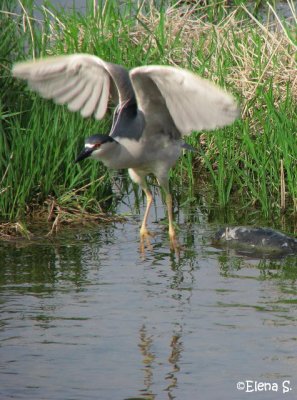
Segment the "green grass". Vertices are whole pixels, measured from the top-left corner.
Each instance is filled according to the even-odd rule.
[[[208,169],[212,183],[217,189],[216,200],[219,205],[224,206],[236,201],[240,204],[255,206],[260,208],[266,218],[270,218],[274,214],[287,210],[291,212],[296,212],[297,185],[296,130],[296,116],[293,112],[293,100],[288,98],[276,108],[271,103],[271,108],[265,114],[262,109],[253,115],[253,123],[257,122],[258,129],[253,129],[248,119],[236,123],[231,127],[219,132],[205,135],[205,143],[200,151],[203,167]],[[286,198],[285,205],[281,207],[281,161],[284,167]],[[271,97],[266,99],[268,105],[271,101]],[[292,115],[288,114],[291,109]],[[291,107],[286,107],[287,103]]]
[[[260,209],[265,218],[279,217],[284,211],[290,215],[297,213],[297,120],[296,101],[297,97],[296,78],[296,26],[283,21],[277,31],[259,23],[251,13],[238,1],[228,8],[224,2],[209,2],[207,6],[189,9],[173,6],[168,10],[151,8],[146,4],[139,10],[131,1],[119,10],[117,1],[109,1],[94,11],[90,1],[85,16],[77,12],[67,13],[50,6],[41,10],[44,22],[33,19],[33,1],[24,1],[20,15],[13,18],[7,12],[14,11],[13,2],[3,1],[0,16],[0,66],[2,90],[0,96],[0,214],[3,220],[17,221],[36,210],[47,206],[52,198],[61,206],[94,212],[107,208],[111,194],[109,174],[101,163],[86,162],[82,165],[74,165],[74,159],[83,144],[84,138],[96,132],[109,132],[111,112],[100,124],[91,119],[86,120],[62,107],[41,99],[12,77],[10,72],[13,63],[20,60],[49,55],[79,52],[95,54],[103,59],[131,67],[146,64],[169,64],[188,68],[231,90],[238,98],[242,106],[243,118],[231,126],[217,131],[195,133],[187,140],[198,148],[198,153],[188,153],[172,173],[173,186],[181,186],[191,199],[194,195],[193,186],[205,185],[212,190],[211,202],[223,207],[233,204]],[[285,191],[285,196],[281,197],[281,184]]]

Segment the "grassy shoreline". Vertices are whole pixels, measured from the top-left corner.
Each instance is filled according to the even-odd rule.
[[[22,59],[57,54],[83,52],[95,54],[104,59],[130,67],[146,64],[166,64],[188,68],[228,89],[236,95],[242,106],[242,119],[229,127],[211,132],[194,133],[188,141],[199,149],[197,154],[187,154],[172,172],[173,185],[180,186],[190,193],[192,185],[204,184],[210,189],[209,203],[224,207],[236,203],[240,206],[260,209],[264,218],[279,218],[284,214],[297,217],[297,133],[296,24],[279,21],[269,7],[270,18],[262,25],[245,6],[235,5],[228,7],[222,2],[205,6],[186,7],[181,5],[159,10],[155,8],[136,9],[131,2],[120,11],[116,2],[107,2],[95,10],[91,8],[83,15],[77,13],[67,14],[52,8],[42,8],[43,22],[33,19],[32,1],[23,1],[20,15],[11,15],[14,11],[10,1],[0,13],[1,42],[0,46],[2,91],[0,95],[0,214],[3,222],[20,223],[39,209],[48,210],[47,218],[56,218],[66,210],[72,210],[74,216],[96,215],[110,208],[112,192],[108,172],[101,163],[86,163],[82,166],[74,165],[73,161],[85,137],[96,132],[109,132],[110,117],[99,123],[71,113],[65,108],[39,98],[20,82],[11,78],[10,71],[13,63]]]

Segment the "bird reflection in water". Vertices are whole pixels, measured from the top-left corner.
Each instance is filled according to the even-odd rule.
[[[146,327],[144,324],[140,330],[140,342],[138,346],[143,357],[144,371],[144,388],[141,392],[141,395],[145,397],[146,400],[154,400],[158,394],[153,393],[152,389],[154,382],[154,375],[155,365],[162,365],[162,362],[157,362],[156,355],[152,350],[154,335],[149,335]],[[176,398],[174,391],[177,387],[178,381],[177,374],[180,370],[179,362],[181,358],[183,347],[180,333],[174,333],[171,338],[170,344],[171,352],[168,357],[168,361],[171,371],[167,373],[164,378],[168,383],[164,391],[166,390],[169,400]]]

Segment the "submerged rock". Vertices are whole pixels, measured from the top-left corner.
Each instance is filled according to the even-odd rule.
[[[250,249],[252,251],[269,252],[283,254],[297,254],[297,239],[286,235],[270,228],[236,226],[234,227],[225,227],[220,229],[216,233],[213,239],[214,244],[225,245],[239,249],[246,250]]]

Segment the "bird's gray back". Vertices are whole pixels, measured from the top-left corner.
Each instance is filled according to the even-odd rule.
[[[127,106],[132,105],[136,106],[136,98],[135,94],[130,78],[128,70],[122,66],[108,62],[106,63],[108,71],[112,79],[113,86],[111,86],[112,96],[114,98],[118,97],[118,102],[119,100],[121,106],[125,105]]]
[[[158,140],[157,136],[163,135],[167,136],[174,140],[178,140],[181,138],[181,134],[177,128],[167,107],[166,102],[155,82],[148,76],[144,75],[133,75],[133,85],[135,89],[138,103],[138,105],[143,113],[145,120],[145,129],[143,135],[147,136],[147,139]],[[157,135],[154,139],[151,137]]]
[[[116,139],[117,137],[126,138],[133,140],[139,141],[143,134],[145,127],[145,119],[142,111],[138,110],[136,103],[129,106],[116,109],[114,116],[112,129],[111,130],[111,136]]]

